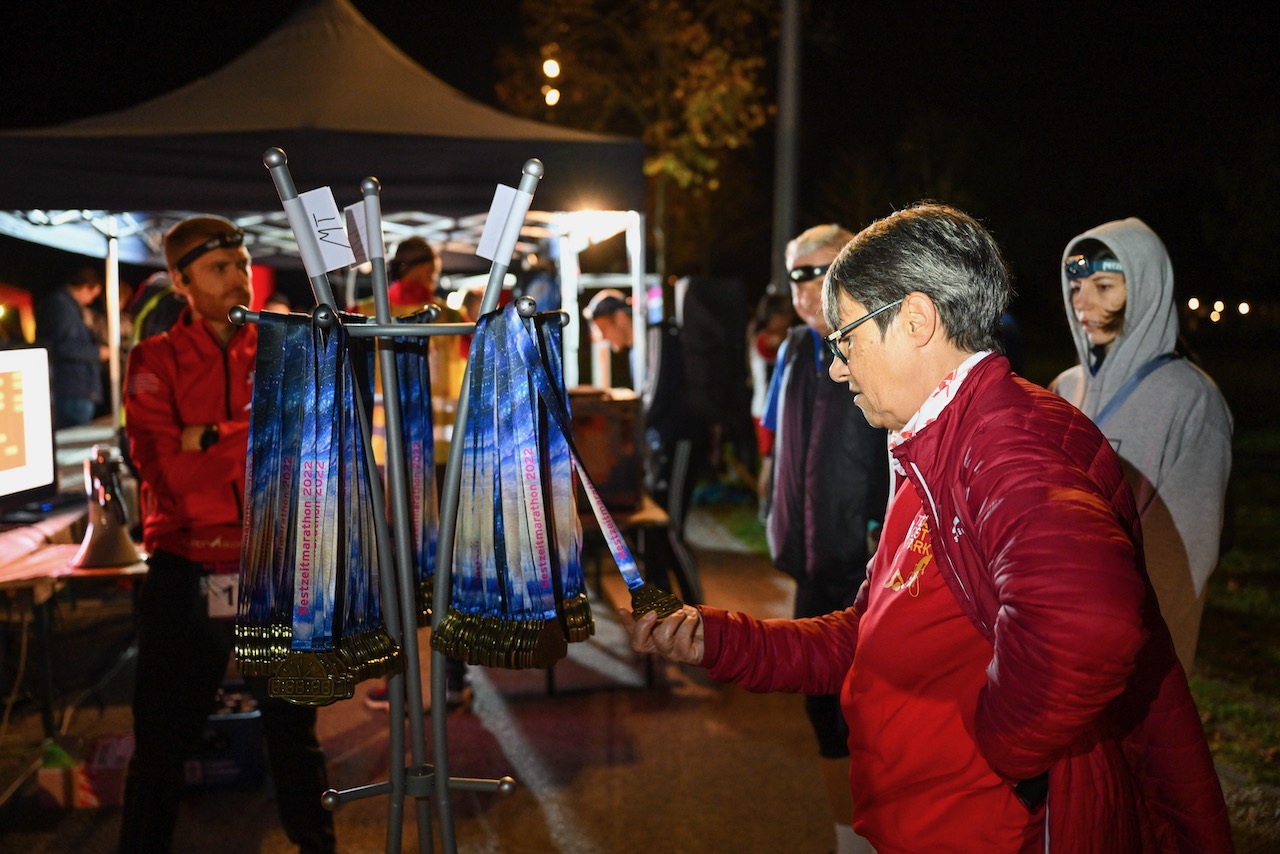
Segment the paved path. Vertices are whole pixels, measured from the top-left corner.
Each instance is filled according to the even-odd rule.
[[[450,772],[457,777],[515,777],[520,785],[512,796],[460,792],[452,795],[459,852],[568,852],[614,854],[668,850],[691,852],[825,852],[833,847],[815,750],[799,697],[750,694],[710,683],[699,670],[658,664],[652,688],[646,686],[644,661],[631,652],[608,602],[595,599],[597,635],[588,642],[571,645],[569,658],[555,667],[555,696],[549,696],[544,672],[474,669],[475,703],[470,711],[449,716]],[[236,851],[275,854],[292,850],[278,826],[268,786],[253,792],[194,795],[185,800],[175,850],[191,853]],[[765,616],[786,615],[791,608],[791,582],[758,557],[744,553],[708,519],[690,526],[708,600]],[[114,852],[119,809],[52,810],[18,799],[0,815],[0,852]],[[321,709],[319,726],[334,786],[346,789],[388,778],[388,714],[367,709],[361,700],[370,683],[363,683],[354,699]],[[384,852],[389,800],[381,796],[343,805],[336,817],[342,852]],[[69,732],[89,738],[129,729],[127,693],[132,671],[126,667],[96,708],[92,702],[76,712]],[[411,800],[406,803],[402,848],[417,851],[418,834]],[[625,602],[622,581],[606,567],[604,596]],[[111,631],[122,634],[128,626],[115,619]]]
[[[515,854],[648,854],[655,851],[707,852],[828,852],[833,846],[815,750],[798,696],[751,694],[711,683],[696,669],[658,664],[653,687],[647,687],[644,663],[630,651],[608,603],[594,600],[597,635],[588,642],[571,645],[569,657],[555,668],[556,695],[549,696],[544,672],[474,669],[475,703],[470,711],[449,716],[449,771],[456,776],[494,778],[510,774],[520,783],[511,797],[463,792],[452,795],[459,852]],[[293,850],[278,827],[269,785],[250,792],[191,795],[184,802],[175,850],[189,854],[224,854],[229,851],[284,854]],[[743,550],[696,507],[688,527],[709,602],[764,617],[789,615],[793,584],[764,560]],[[53,810],[19,796],[0,810],[0,854],[114,853],[119,809]],[[322,708],[319,727],[334,785],[344,789],[387,780],[389,717],[363,706],[364,683],[353,700]],[[57,654],[72,661],[115,652],[129,637],[128,596],[108,592],[63,608],[63,645]],[[1243,785],[1226,774],[1223,780],[1237,825],[1240,853],[1280,851],[1280,801],[1274,791]],[[133,673],[129,666],[65,722],[69,735],[89,739],[130,730],[127,696]],[[388,799],[377,797],[344,805],[335,818],[342,853],[373,854],[386,850]],[[4,745],[39,735],[38,715],[16,715]],[[418,832],[409,800],[402,831],[403,851],[418,851]],[[604,598],[625,602],[622,581],[606,567]],[[424,633],[419,635],[424,662],[429,660]]]

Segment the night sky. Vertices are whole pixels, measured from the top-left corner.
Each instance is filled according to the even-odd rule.
[[[1203,224],[1225,170],[1240,169],[1265,128],[1278,122],[1275,29],[1263,24],[1263,10],[1177,2],[1158,6],[1053,4],[859,3],[834,1],[809,3],[803,66],[801,228],[817,221],[879,216],[911,202],[912,182],[897,175],[853,204],[847,191],[852,161],[875,173],[912,172],[923,191],[964,206],[986,223],[1005,247],[1018,281],[1019,305],[1034,315],[1058,305],[1056,264],[1064,243],[1082,230],[1110,219],[1140,215],[1166,239],[1182,284],[1211,281],[1221,273]],[[22,3],[7,11],[0,53],[0,127],[33,127],[127,107],[215,70],[262,38],[286,17],[296,2],[135,2],[126,4]],[[518,2],[354,0],[355,6],[394,43],[438,76],[478,99],[493,103],[494,47],[519,38]],[[918,178],[939,160],[906,147],[907,139],[929,139],[951,158],[944,180]],[[767,269],[767,250],[746,260],[756,269]],[[726,273],[758,277],[726,258]],[[0,254],[14,252],[5,240]],[[767,220],[757,230],[767,238]]]

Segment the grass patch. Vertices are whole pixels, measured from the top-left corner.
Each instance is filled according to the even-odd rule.
[[[1280,529],[1280,432],[1248,432],[1238,434],[1234,443],[1231,520],[1228,526],[1229,547],[1211,581],[1191,686],[1215,757],[1258,784],[1280,785],[1280,551],[1276,544],[1276,531]]]
[[[1215,759],[1248,776],[1251,782],[1280,787],[1280,717],[1275,713],[1274,697],[1239,683],[1214,680],[1193,674],[1190,682],[1208,738],[1210,747]]]
[[[754,553],[767,556],[768,550],[765,529],[758,517],[756,503],[722,503],[707,505],[701,508],[707,512],[730,534]]]

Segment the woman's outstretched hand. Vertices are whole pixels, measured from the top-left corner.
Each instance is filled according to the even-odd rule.
[[[661,621],[657,620],[655,612],[649,611],[638,620],[633,619],[630,610],[623,608],[618,609],[620,620],[630,637],[632,648],[639,653],[655,653],[669,660],[684,664],[701,665],[705,651],[701,617],[700,612],[694,607],[686,605]]]

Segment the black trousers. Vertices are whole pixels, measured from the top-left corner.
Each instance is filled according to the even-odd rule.
[[[848,741],[849,731],[840,706],[840,698],[838,694],[824,695],[806,695],[804,703],[806,712],[818,742],[820,755],[828,760],[849,757]],[[851,606],[859,585],[850,586],[846,581],[835,582],[816,580],[804,580],[797,582],[796,596],[793,616],[798,619],[825,615]]]
[[[234,621],[209,618],[200,565],[171,553],[152,554],[139,601],[137,673],[133,703],[135,750],[127,775],[120,852],[170,852],[182,789],[185,759],[197,744],[207,716],[212,712],[234,647]],[[259,705],[281,822],[288,837],[303,853],[336,851],[332,815],[321,806],[321,795],[328,786],[324,757],[315,732],[316,710],[267,697],[265,678],[245,680]]]

